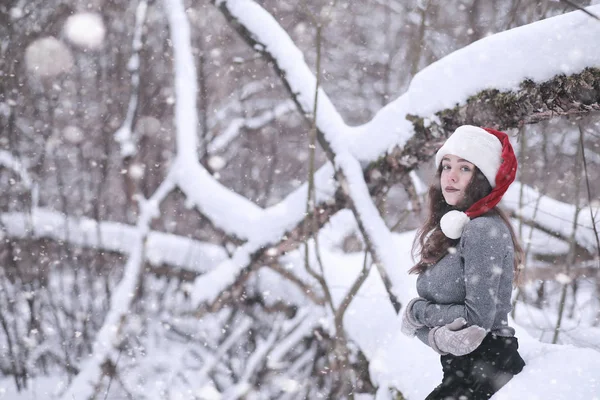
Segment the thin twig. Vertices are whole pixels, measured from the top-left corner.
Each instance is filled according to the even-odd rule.
[[[569,0],[559,0],[564,3],[565,3],[574,8],[583,12],[589,16],[595,19],[600,21],[600,17],[599,17],[582,7]]]
[[[368,250],[365,250],[363,265],[360,273],[342,301],[340,305],[337,310],[335,318],[336,322],[336,327],[341,331],[343,327],[342,323],[345,312],[364,282],[367,278],[371,269],[372,262],[368,262]]]
[[[594,231],[597,247],[598,256],[598,260],[600,260],[600,240],[596,226],[595,220],[595,216],[592,209],[592,201],[590,185],[589,181],[589,177],[587,169],[587,165],[585,153],[585,149],[583,139],[583,131],[580,124],[579,127],[579,136],[582,155],[585,177],[586,185],[587,189],[588,203],[592,225]]]
[[[576,185],[575,198],[575,207],[570,242],[570,247],[566,262],[566,273],[568,276],[571,266],[575,260],[577,246],[575,240],[577,229],[577,221],[580,210],[580,197],[581,175],[580,165],[578,161],[581,154],[581,148],[577,148],[575,171],[575,181]],[[553,336],[552,343],[557,344],[564,312],[568,283],[563,283],[560,298],[559,305],[558,316]]]
[[[298,277],[291,272],[286,269],[277,262],[273,262],[266,265],[269,268],[278,273],[284,277],[291,282],[297,285],[307,297],[309,297],[315,304],[319,305],[323,305],[326,303],[326,299],[321,298],[312,288],[311,286],[303,281]]]
[[[306,235],[305,250],[304,254],[305,258],[305,268],[313,278],[317,280],[323,289],[328,304],[333,314],[335,314],[335,309],[329,288],[324,278],[323,267],[319,253],[318,238],[318,234],[316,231],[316,209],[314,181],[315,160],[317,125],[318,94],[320,85],[321,41],[321,34],[322,26],[317,23],[316,19],[312,13],[308,13],[314,20],[317,26],[316,43],[317,52],[316,59],[316,82],[314,95],[313,112],[311,128],[309,134],[309,163],[308,184],[306,206],[306,215],[310,220],[309,228],[310,234]],[[321,268],[321,275],[314,271],[310,265],[308,239],[312,236],[315,243],[315,248],[317,255],[317,259]]]
[[[112,381],[117,369],[118,363],[120,359],[122,352],[123,348],[121,347],[119,350],[119,352],[117,358],[115,362],[114,369],[114,374],[112,375],[110,377],[105,394],[104,399],[105,400],[108,398],[108,394],[110,390]]]

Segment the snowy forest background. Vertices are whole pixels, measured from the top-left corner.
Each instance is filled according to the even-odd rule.
[[[535,80],[546,59],[511,49],[519,37],[494,40],[498,33],[571,12],[590,1],[450,0],[273,1],[230,0],[202,1],[2,0],[0,14],[0,399],[60,398],[65,399],[301,399],[305,398],[420,399],[441,377],[435,354],[418,341],[400,337],[398,311],[415,294],[410,251],[414,230],[424,218],[424,192],[432,173],[432,157],[443,138],[464,122],[508,131],[520,158],[519,176],[502,204],[510,214],[528,255],[521,284],[515,289],[513,319],[521,342],[532,339],[527,361],[542,363],[529,390],[545,390],[535,382],[555,382],[552,392],[558,399],[577,385],[583,399],[600,398],[600,382],[581,372],[600,352],[600,247],[598,241],[600,194],[600,47],[590,39],[600,31],[600,19],[575,10],[590,37],[539,25],[538,38],[556,49],[547,79]],[[459,57],[457,51],[479,40],[488,50],[463,65],[491,64],[482,74],[442,75]],[[563,359],[542,358],[568,351],[579,379],[560,371]],[[505,74],[520,77],[511,91],[499,86]],[[560,53],[575,42],[583,51]]]

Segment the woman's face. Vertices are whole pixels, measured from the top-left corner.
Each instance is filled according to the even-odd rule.
[[[454,206],[460,203],[465,196],[465,191],[470,182],[474,172],[474,164],[471,163],[463,159],[453,155],[445,155],[441,161],[442,169],[440,179],[441,187],[443,196],[447,204]]]

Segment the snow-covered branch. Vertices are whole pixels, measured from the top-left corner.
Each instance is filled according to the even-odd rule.
[[[307,185],[303,185],[285,198],[282,202],[267,209],[262,209],[249,200],[235,193],[212,177],[198,161],[196,151],[197,146],[196,125],[197,118],[196,107],[196,75],[193,61],[188,19],[182,5],[176,0],[167,0],[167,7],[174,51],[175,62],[176,102],[175,112],[177,131],[177,157],[173,166],[176,183],[186,196],[187,205],[194,206],[216,226],[227,234],[235,236],[241,239],[254,241],[258,246],[251,246],[257,250],[268,245],[278,243],[286,232],[292,229],[304,219],[303,201],[306,196]],[[317,201],[322,202],[332,198],[335,191],[335,185],[331,185],[332,167],[327,165],[320,169],[316,175]],[[284,104],[278,112],[284,112],[288,106]],[[257,120],[252,123],[262,123]]]
[[[0,214],[0,220],[8,237],[27,238],[47,238],[72,245],[129,255],[133,248],[137,233],[135,226],[109,221],[98,221],[88,218],[76,218],[54,211],[42,208],[32,209],[30,214],[18,212]],[[149,231],[146,241],[145,259],[153,265],[158,266],[164,264],[170,266],[200,273],[208,271],[217,263],[228,256],[221,246],[201,242],[177,235],[155,231]]]
[[[15,172],[20,178],[22,183],[26,188],[30,189],[32,186],[32,180],[23,164],[9,152],[4,150],[0,150],[0,165]]]
[[[546,120],[559,115],[578,115],[600,109],[597,92],[590,93],[589,88],[600,84],[600,44],[593,39],[600,34],[600,24],[582,13],[573,12],[488,36],[456,51],[424,68],[412,80],[406,92],[380,110],[372,120],[358,128],[360,132],[350,146],[360,160],[372,161],[394,146],[402,147],[413,134],[421,135],[434,124],[442,131],[450,131],[460,124],[467,123],[494,126],[503,129]],[[595,12],[600,11],[600,5],[587,8]],[[565,32],[558,37],[555,32]]]
[[[265,210],[260,208],[250,201],[234,193],[214,179],[197,161],[195,150],[197,145],[196,140],[195,83],[195,68],[193,62],[188,21],[181,3],[176,1],[166,1],[170,24],[178,29],[171,29],[171,35],[174,46],[176,85],[176,93],[177,157],[173,165],[176,183],[186,195],[188,204],[195,206],[219,228],[228,233],[248,241],[237,249],[232,258],[223,262],[212,271],[199,277],[195,284],[194,298],[197,302],[212,301],[237,279],[240,273],[249,266],[253,258],[266,247],[281,242],[285,233],[296,227],[305,217],[306,184],[286,197],[282,202]],[[333,197],[335,186],[331,184],[332,168],[328,163],[317,172],[315,179],[317,202],[322,202]]]
[[[558,201],[542,194],[536,190],[519,182],[514,182],[503,197],[501,205],[512,212],[516,216],[525,219],[529,224],[533,224],[542,229],[554,233],[564,240],[569,241],[572,234],[573,218],[575,211],[574,205]],[[593,229],[590,207],[582,207],[577,216],[577,228],[574,236],[577,244],[593,254],[597,252],[595,233]],[[523,206],[519,207],[520,190],[523,190]],[[597,216],[600,209],[592,208],[592,213]],[[600,221],[596,220],[596,226],[600,230]]]
[[[252,389],[251,379],[266,362],[266,358],[269,352],[273,347],[278,336],[281,325],[281,320],[274,322],[271,332],[267,338],[263,340],[259,339],[258,338],[256,348],[247,361],[244,371],[236,384],[232,387],[226,390],[223,396],[223,400],[236,400],[245,397],[248,392]]]
[[[221,359],[236,343],[242,336],[247,334],[252,325],[252,319],[245,317],[242,321],[237,323],[231,333],[219,347],[213,356],[211,360],[206,360],[202,368],[196,376],[195,384],[199,387],[202,387],[209,382],[209,375],[215,366],[219,363]]]
[[[276,119],[296,109],[294,102],[289,100],[278,105],[271,110],[266,111],[259,115],[251,118],[239,118],[233,119],[223,133],[217,136],[208,146],[208,154],[214,154],[223,151],[240,133],[241,129],[257,130]]]
[[[420,116],[426,125],[439,121],[439,114],[447,118],[447,114],[482,91],[504,94],[490,105],[517,97],[522,103],[523,97],[507,95],[500,92],[518,91],[524,86],[535,86],[562,74],[569,75],[580,73],[590,67],[600,67],[600,45],[593,39],[600,34],[600,24],[581,13],[569,13],[487,37],[461,49],[430,65],[415,76],[406,92],[379,111],[373,119],[362,126],[347,127],[324,92],[319,91],[318,127],[327,136],[337,135],[347,143],[352,154],[360,161],[373,161],[396,146],[402,147],[416,134],[411,116]],[[315,82],[315,78],[306,64],[301,52],[273,17],[251,0],[220,0],[215,2],[227,18],[238,23],[235,27],[245,40],[272,59],[293,96],[305,113],[310,114]],[[526,106],[519,109],[501,109],[513,119],[524,122],[537,122],[537,119],[523,120],[522,111],[530,116],[538,109],[549,110],[558,116],[560,106],[577,99],[577,90],[571,90],[576,82],[569,81],[570,85],[560,86],[571,98],[552,96],[535,108],[534,95],[526,98]],[[594,109],[594,103],[581,98],[582,111]],[[500,120],[487,122],[505,128],[507,119],[493,113]],[[597,74],[587,77],[587,85],[600,80]],[[490,106],[479,101],[476,105],[488,111]],[[556,31],[569,32],[555,39]],[[588,8],[596,12],[600,10],[600,5]],[[494,57],[489,56],[490,48],[495,49]],[[538,116],[544,119],[550,118],[550,112],[548,116]],[[581,91],[584,96],[589,91]],[[539,61],[532,64],[531,59]]]
[[[288,88],[294,99],[302,111],[308,115],[312,114],[315,94],[316,78],[304,60],[304,56],[287,33],[279,24],[273,16],[252,0],[212,0],[229,20],[235,20],[240,24],[235,26],[243,38],[247,40],[250,45],[273,60],[276,67],[284,78],[283,82]],[[324,91],[319,87],[319,99],[317,112],[317,124],[321,130],[325,128],[340,133],[347,131],[348,127]]]
[[[352,130],[343,120],[322,88],[318,88],[315,94],[316,79],[307,65],[301,52],[275,19],[265,10],[252,0],[224,0],[215,2],[228,19],[237,21],[235,26],[242,35],[254,48],[258,48],[272,60],[297,104],[305,114],[312,114],[315,95],[319,97],[317,109],[315,110],[319,141],[338,171],[336,175],[350,201],[356,217],[377,265],[386,271],[380,270],[383,276],[391,278],[394,295],[400,298],[402,281],[397,269],[398,261],[392,251],[391,234],[373,202],[363,176],[363,171],[358,160],[351,152],[347,144],[348,139],[352,138]]]
[[[282,327],[282,337],[269,353],[268,364],[269,368],[274,369],[279,369],[286,354],[290,351],[304,338],[310,336],[312,329],[317,325],[323,313],[315,308],[310,307],[301,309],[293,320],[285,321]]]
[[[126,115],[121,127],[114,134],[115,139],[120,145],[121,157],[132,157],[137,152],[136,145],[136,140],[133,136],[133,122],[138,107],[140,83],[140,53],[142,46],[142,40],[143,26],[145,21],[148,4],[147,0],[140,0],[137,7],[136,12],[134,35],[132,48],[133,52],[127,65],[127,69],[131,72],[131,94]]]

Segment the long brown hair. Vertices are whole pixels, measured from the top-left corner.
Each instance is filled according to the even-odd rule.
[[[449,211],[454,210],[465,211],[471,205],[491,192],[492,188],[488,181],[480,170],[475,166],[473,175],[465,190],[465,196],[459,204],[452,206],[446,203],[442,193],[440,180],[442,168],[441,162],[433,182],[428,191],[428,216],[425,222],[417,232],[412,248],[413,258],[418,257],[419,262],[408,271],[412,274],[421,274],[430,266],[436,263],[448,253],[448,249],[458,245],[460,239],[451,239],[445,236],[440,227],[440,221],[443,215]],[[507,226],[512,238],[514,249],[514,260],[515,282],[517,282],[521,264],[524,258],[524,253],[508,217],[498,206],[487,212],[495,212],[500,216]]]

